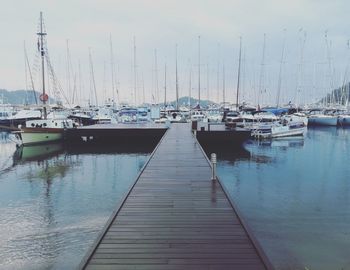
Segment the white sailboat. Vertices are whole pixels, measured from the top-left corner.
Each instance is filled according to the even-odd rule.
[[[337,126],[338,118],[338,116],[334,115],[329,111],[320,109],[314,109],[309,112],[308,120],[308,124],[310,125],[325,126]]]
[[[302,116],[289,115],[283,116],[281,119],[275,115],[269,112],[258,112],[253,115],[255,119],[253,122],[247,123],[246,127],[251,126],[251,133],[253,137],[263,139],[270,138],[274,138],[294,136],[302,136],[306,134],[307,128],[305,124],[305,120]]]
[[[43,21],[42,12],[40,12],[40,32],[36,34],[39,36],[38,49],[41,55],[42,77],[42,88],[43,92],[40,96],[40,98],[43,103],[43,112],[42,119],[33,120],[25,122],[25,127],[20,127],[19,135],[23,145],[35,144],[50,143],[48,142],[58,141],[63,139],[64,131],[69,128],[73,128],[73,122],[71,119],[61,118],[54,118],[48,119],[47,112],[46,103],[48,99],[48,96],[45,91],[45,55],[44,38],[46,35],[43,28]]]

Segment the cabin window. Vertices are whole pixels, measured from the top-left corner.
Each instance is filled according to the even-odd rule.
[[[56,121],[55,126],[57,126],[58,125]]]
[[[47,125],[47,123],[43,123],[43,126],[46,127]]]
[[[30,125],[33,127],[36,125],[33,123]]]

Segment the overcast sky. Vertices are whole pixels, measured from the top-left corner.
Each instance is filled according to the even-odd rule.
[[[349,1],[299,1],[223,0],[209,1],[155,0],[123,1],[111,0],[11,1],[0,0],[0,30],[2,38],[0,44],[0,88],[12,90],[26,88],[23,42],[25,41],[37,91],[41,91],[35,67],[37,39],[36,35],[39,19],[39,12],[43,11],[47,35],[48,48],[53,66],[66,95],[72,100],[74,84],[78,98],[84,102],[92,98],[89,53],[90,47],[99,104],[107,98],[112,98],[110,35],[112,36],[114,54],[115,74],[120,100],[132,102],[134,85],[133,60],[133,38],[136,37],[137,102],[164,100],[164,67],[167,63],[167,79],[168,99],[175,98],[175,44],[178,44],[178,63],[180,96],[189,95],[190,69],[192,76],[192,95],[198,98],[198,36],[201,36],[200,54],[201,82],[201,98],[222,101],[223,97],[223,64],[225,68],[225,85],[226,101],[235,102],[237,78],[239,45],[239,37],[242,36],[242,60],[240,98],[255,104],[258,100],[275,104],[279,82],[279,74],[283,44],[285,39],[285,48],[281,79],[281,102],[312,101],[330,91],[332,86],[339,86],[348,79],[345,71],[348,63],[349,53],[347,42],[350,37],[348,23],[350,5]],[[260,80],[264,33],[266,33],[266,49],[262,80]],[[70,93],[68,88],[67,61],[67,39],[70,53]],[[158,68],[155,72],[155,48],[157,52]],[[158,78],[158,91],[155,86],[155,73]],[[79,61],[81,68],[81,78],[79,79]],[[263,89],[263,94],[259,95],[259,88]],[[325,36],[327,30],[327,44]]]

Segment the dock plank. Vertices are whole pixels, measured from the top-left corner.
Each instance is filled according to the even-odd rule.
[[[81,269],[208,269],[272,269],[271,264],[256,243],[249,230],[247,230],[233,204],[218,180],[211,181],[211,168],[199,144],[190,131],[188,124],[175,124],[167,131],[130,191],[118,208],[98,240],[82,262]]]

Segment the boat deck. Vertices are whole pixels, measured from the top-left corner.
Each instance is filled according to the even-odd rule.
[[[165,134],[140,173],[134,184],[112,215],[101,234],[83,260],[81,264],[81,269],[188,269],[241,269],[273,269],[268,259],[238,213],[233,203],[227,195],[219,180],[211,181],[211,167],[198,142],[190,131],[190,124],[174,124]]]

